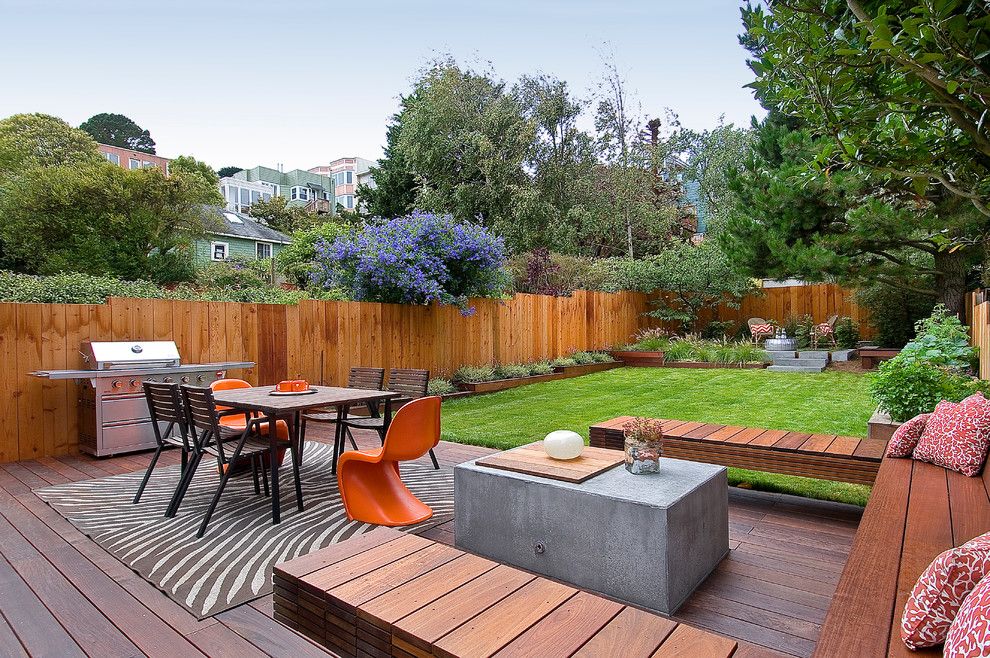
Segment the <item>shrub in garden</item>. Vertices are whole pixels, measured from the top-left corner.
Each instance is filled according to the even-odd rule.
[[[452,380],[455,384],[466,383],[478,383],[496,380],[495,367],[490,365],[483,365],[481,366],[462,366],[455,371]]]
[[[611,355],[606,352],[591,352],[592,359],[596,363],[610,363],[616,361]]]
[[[534,376],[552,374],[554,370],[553,366],[548,362],[537,362],[528,364],[529,375]]]
[[[577,362],[573,358],[567,357],[559,357],[550,362],[552,366],[559,367],[565,367],[577,365]]]
[[[917,320],[927,317],[932,311],[934,304],[930,296],[902,290],[881,283],[870,287],[857,290],[855,294],[855,302],[869,312],[869,324],[877,331],[876,340],[883,347],[902,347],[913,337],[913,328]]]
[[[97,304],[105,303],[108,297],[166,298],[170,296],[167,291],[150,282],[144,281],[126,281],[110,276],[96,276],[79,273],[63,273],[47,276],[37,276],[0,271],[0,301],[7,302],[42,303]]]
[[[990,391],[990,384],[977,379],[971,375],[977,356],[977,350],[969,345],[967,329],[957,318],[941,305],[935,307],[931,316],[916,323],[916,336],[894,359],[881,363],[871,382],[871,391],[880,408],[890,414],[894,421],[903,421],[921,413],[931,412],[940,400],[958,401],[978,390]]]
[[[453,383],[449,380],[442,378],[433,378],[429,380],[427,388],[427,394],[431,396],[437,396],[449,394],[456,392],[457,390]]]
[[[590,353],[586,352],[574,352],[569,356],[574,360],[576,364],[583,365],[591,364],[595,362],[593,357]]]
[[[502,364],[495,367],[494,371],[495,379],[510,379],[526,377],[530,376],[530,368],[528,365],[520,364]]]
[[[723,339],[730,334],[733,330],[735,323],[731,321],[723,321],[713,320],[705,326],[701,333],[702,339]]]
[[[459,306],[465,314],[469,314],[468,299],[472,297],[499,297],[508,287],[508,277],[503,267],[505,252],[503,240],[477,224],[456,222],[450,215],[416,212],[408,216],[369,224],[357,232],[336,238],[333,242],[317,241],[316,248],[317,279],[325,288],[341,287],[356,300],[390,303],[427,304],[435,302]]]
[[[836,342],[838,347],[844,349],[851,349],[856,347],[860,339],[860,332],[859,325],[849,317],[840,317],[837,321],[834,330]]]

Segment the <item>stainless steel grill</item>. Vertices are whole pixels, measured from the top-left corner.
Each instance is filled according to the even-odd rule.
[[[31,375],[56,380],[77,380],[79,409],[79,447],[84,451],[97,456],[106,456],[154,448],[156,444],[142,385],[142,381],[190,383],[204,386],[225,377],[228,370],[254,367],[254,362],[244,361],[195,364],[182,364],[177,346],[173,341],[132,341],[110,342],[84,341],[79,349],[86,369],[37,371]]]

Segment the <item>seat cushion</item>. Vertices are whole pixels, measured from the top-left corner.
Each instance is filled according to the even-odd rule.
[[[977,393],[956,404],[945,401],[940,402],[927,421],[923,432],[913,453],[914,458],[941,466],[971,476],[979,474],[984,464],[990,439],[990,404],[981,393]]]
[[[944,552],[937,557],[923,573],[914,587],[905,607],[901,623],[901,637],[906,646],[913,649],[936,646],[946,641],[950,626],[967,597],[990,570],[990,539],[983,535],[959,547]]]
[[[990,575],[979,581],[963,602],[950,625],[943,650],[943,655],[947,658],[957,658],[990,657],[990,606]]]
[[[931,414],[920,414],[902,424],[894,433],[887,445],[886,456],[898,458],[911,456],[915,449],[925,428],[927,421]]]
[[[774,328],[772,324],[755,324],[750,326],[750,330],[752,335],[774,333]]]

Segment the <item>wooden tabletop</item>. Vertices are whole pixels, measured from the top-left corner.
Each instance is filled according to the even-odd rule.
[[[216,403],[236,409],[255,410],[270,414],[288,413],[312,408],[365,403],[397,397],[398,393],[388,391],[324,386],[313,386],[317,393],[294,395],[271,395],[274,386],[260,386],[256,387],[216,391],[213,396]]]

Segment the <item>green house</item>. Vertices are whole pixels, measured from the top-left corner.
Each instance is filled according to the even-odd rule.
[[[213,262],[219,262],[234,258],[242,260],[251,260],[273,258],[283,247],[291,242],[290,237],[260,223],[250,216],[228,210],[213,208],[212,211],[216,213],[217,219],[206,237],[195,241],[194,246],[194,260],[197,266],[203,266]]]
[[[334,188],[332,180],[328,176],[297,169],[286,172],[262,166],[240,171],[220,180],[220,190],[226,201],[227,209],[243,212],[254,202],[274,196],[282,196],[289,200],[289,205],[305,207],[313,212],[324,213],[332,213],[334,206]]]

